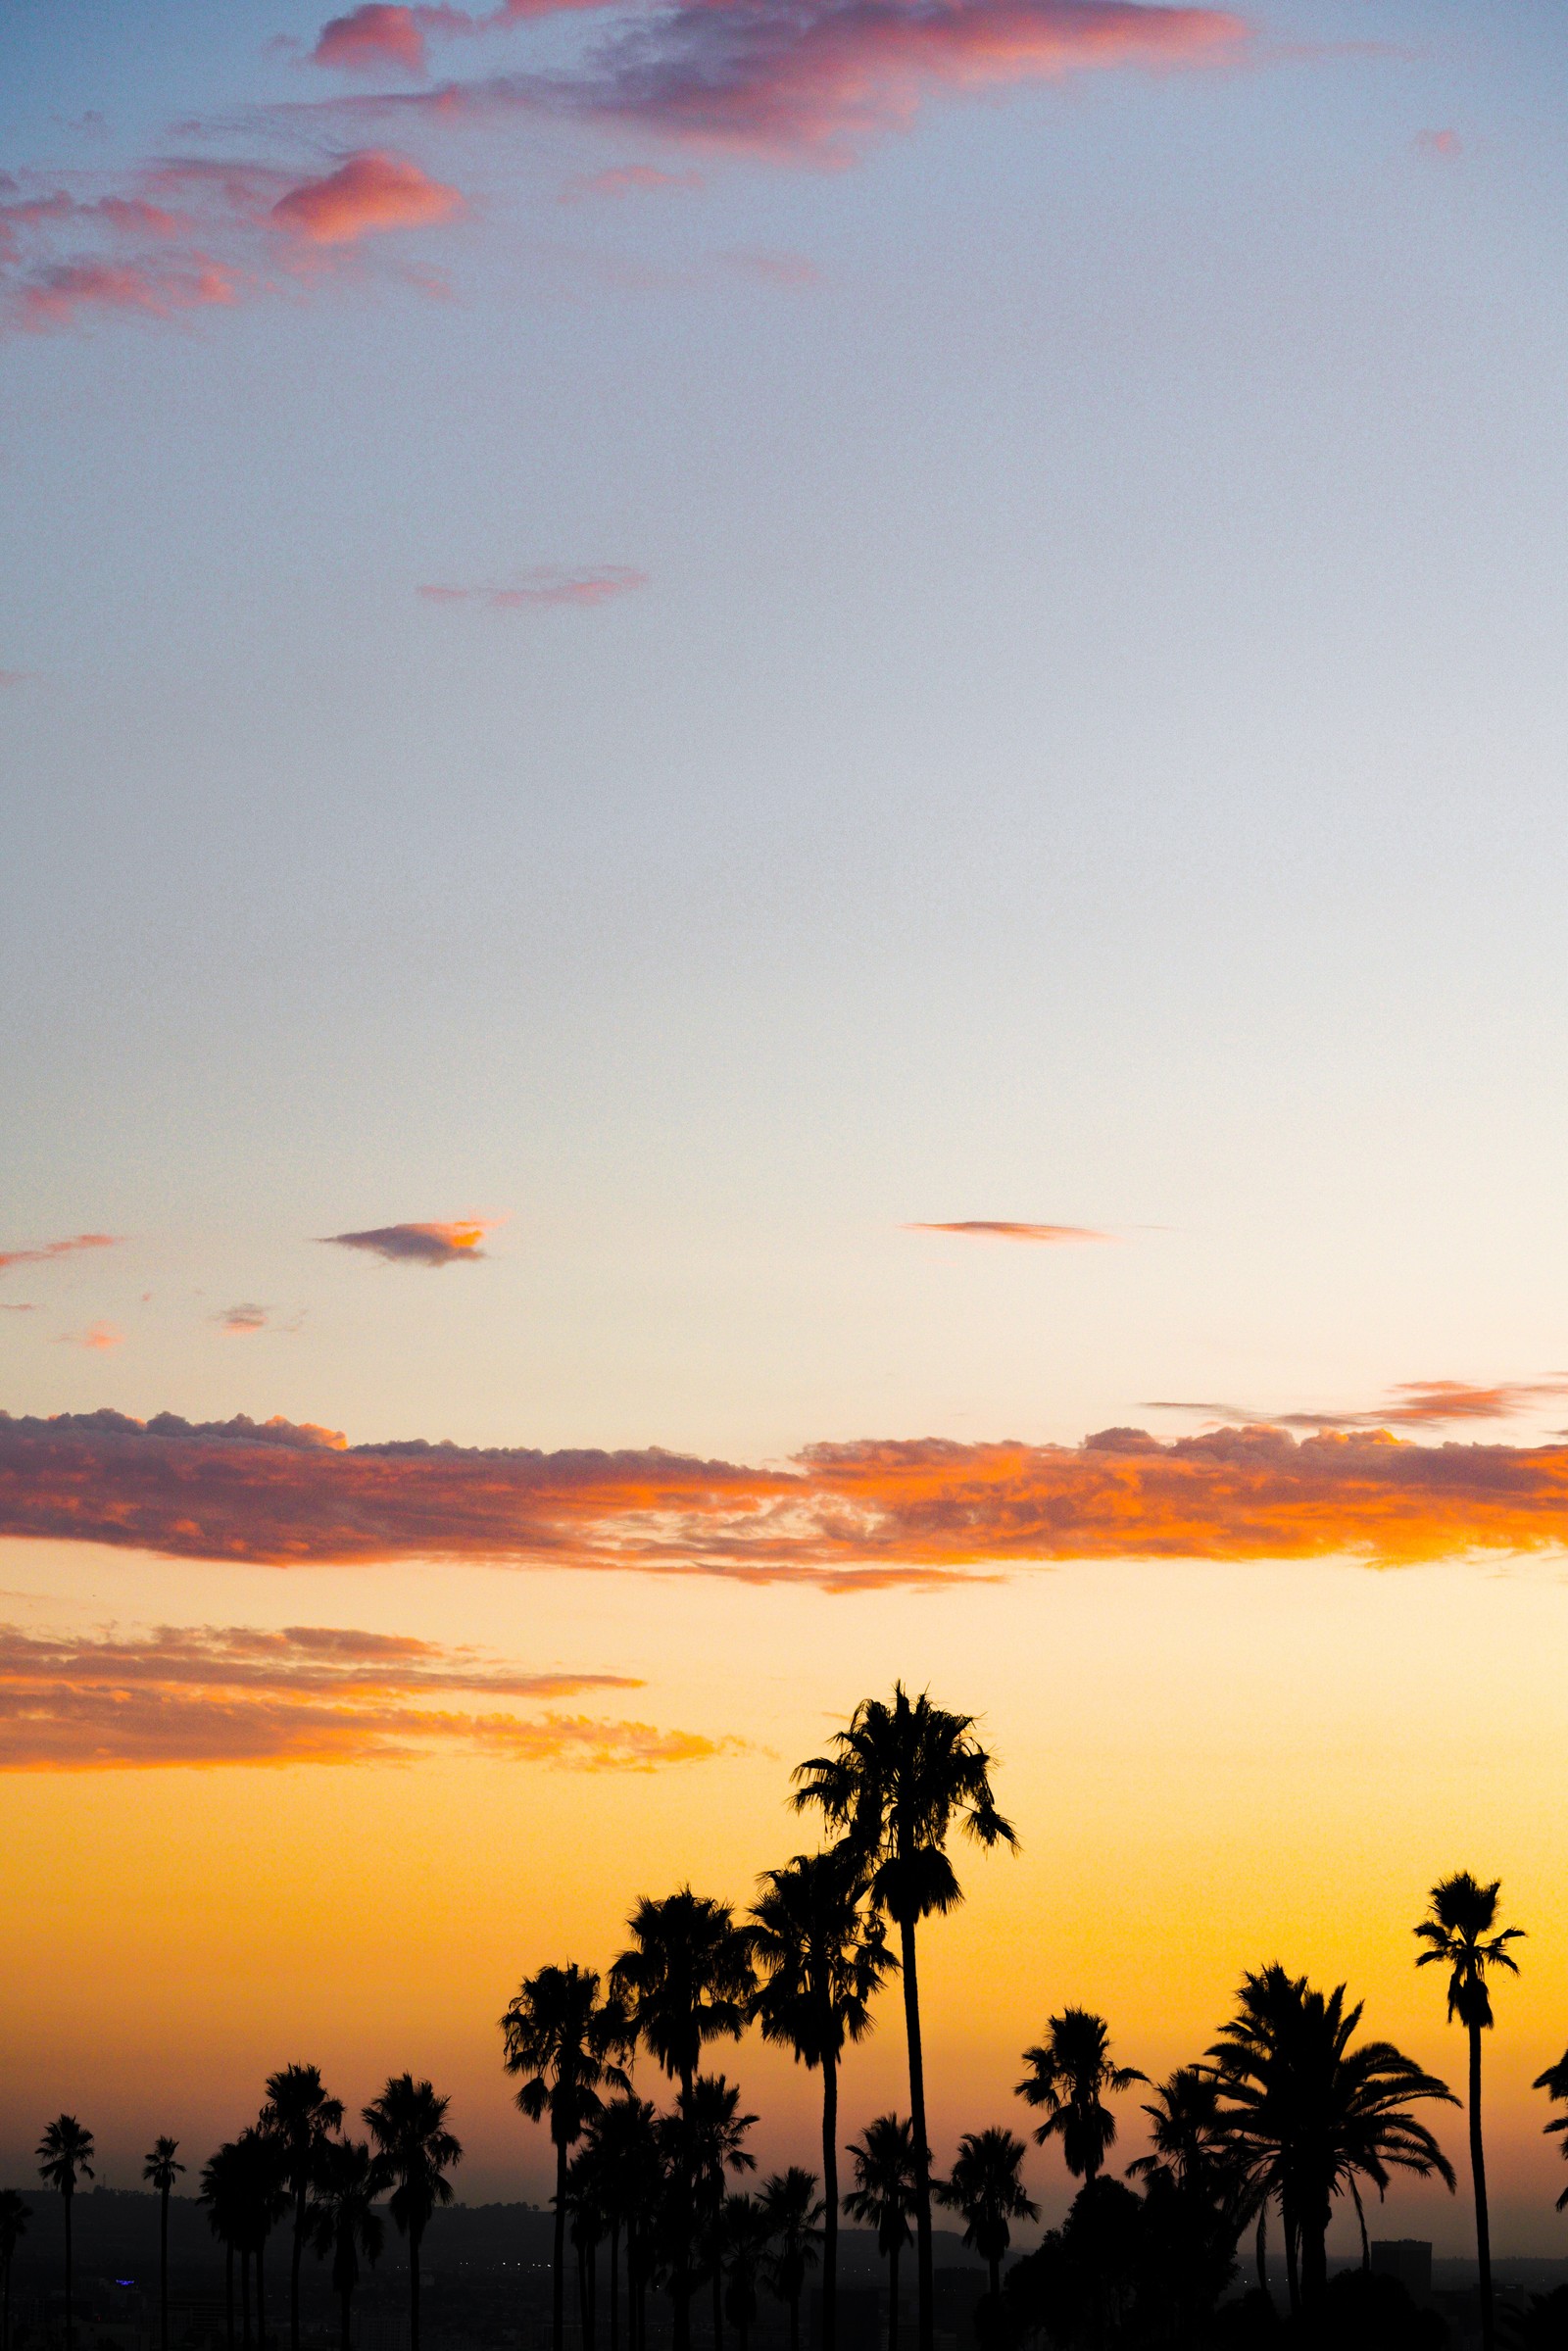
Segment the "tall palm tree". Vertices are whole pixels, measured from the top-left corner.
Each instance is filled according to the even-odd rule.
[[[685,2171],[693,2185],[697,2219],[707,2246],[711,2275],[714,2351],[722,2351],[723,2284],[720,2237],[728,2176],[756,2171],[756,2161],[744,2142],[758,2116],[739,2112],[740,2090],[722,2076],[697,2076],[689,2091],[682,2090],[677,2105],[678,2131]]]
[[[1483,2351],[1493,2351],[1494,2328],[1481,2099],[1481,2033],[1494,2024],[1488,1978],[1492,1971],[1519,1972],[1506,1945],[1524,1935],[1518,1928],[1495,1932],[1500,1880],[1485,1886],[1466,1871],[1443,1879],[1431,1889],[1429,1915],[1413,1931],[1428,1947],[1419,1954],[1415,1965],[1445,1964],[1448,1969],[1447,2020],[1458,2018],[1468,2035],[1468,2106],[1469,2139],[1476,2220]]]
[[[168,2241],[170,2198],[177,2177],[184,2172],[185,2166],[176,2160],[178,2141],[169,2136],[159,2136],[144,2159],[142,2178],[158,2193],[160,2200],[160,2351],[168,2351]]]
[[[374,2207],[390,2182],[381,2159],[363,2141],[336,2139],[323,2142],[314,2176],[312,2200],[307,2212],[307,2232],[318,2257],[331,2259],[330,2282],[340,2301],[340,2351],[351,2351],[351,2300],[359,2282],[361,2255],[373,2266],[384,2246],[384,2225]]]
[[[423,2235],[434,2209],[452,2203],[454,2190],[445,2173],[463,2159],[463,2145],[445,2126],[450,2099],[436,2093],[430,2081],[416,2082],[411,2074],[389,2078],[381,2092],[362,2112],[392,2186],[389,2209],[395,2225],[408,2240],[410,2278],[410,2351],[419,2351],[419,2252]]]
[[[0,2192],[0,2351],[10,2351],[11,2326],[11,2272],[14,2255],[31,2217],[31,2209],[17,2190],[7,2189]]]
[[[758,2309],[758,2278],[766,2262],[773,2225],[762,2202],[749,2193],[732,2193],[725,2198],[714,2242],[714,2261],[723,2278],[723,2308],[735,2329],[740,2351],[748,2351],[751,2327]]]
[[[343,2124],[343,2102],[327,2095],[318,2067],[293,2064],[268,2077],[263,2121],[276,2138],[293,2209],[290,2283],[290,2351],[299,2351],[300,2327],[299,2312],[301,2262],[306,2239],[308,2198],[320,2171],[323,2152]]]
[[[1028,2071],[1016,2093],[1029,2105],[1047,2109],[1047,2119],[1036,2130],[1037,2144],[1058,2136],[1069,2174],[1093,2182],[1116,2137],[1116,2121],[1103,2099],[1149,2080],[1139,2069],[1116,2066],[1110,2060],[1108,2028],[1103,2019],[1084,2009],[1070,2007],[1049,2020],[1046,2041],[1023,2052]]]
[[[1226,2127],[1218,2077],[1209,2069],[1189,2066],[1173,2073],[1142,2107],[1151,2127],[1151,2148],[1127,2166],[1127,2177],[1143,2181],[1146,2196],[1145,2219],[1163,2241],[1163,2285],[1173,2342],[1183,2344],[1202,2337],[1203,2323],[1235,2275],[1237,2241],[1250,2217],[1259,2216],[1258,2283],[1267,2291],[1266,2245],[1261,2219],[1267,2200],[1257,2193]]]
[[[754,1982],[751,1932],[735,1922],[729,1905],[694,1894],[688,1885],[661,1900],[642,1896],[627,1923],[633,1941],[615,1962],[611,1974],[611,1991],[626,2005],[633,2030],[670,2081],[678,2082],[682,2098],[689,2098],[704,2045],[718,2037],[739,2038],[745,2028]],[[674,2240],[670,2279],[673,2351],[688,2351],[689,2341],[694,2182],[683,2169],[676,2178],[672,2219]]]
[[[1553,2102],[1568,2102],[1568,2051],[1564,2056],[1536,2079],[1531,2086],[1545,2091]],[[1544,2133],[1548,2135],[1568,2133],[1568,2114],[1543,2125]],[[1556,2210],[1561,2211],[1568,2207],[1568,2187],[1556,2200]],[[1559,2151],[1568,2161],[1568,2135],[1559,2138]]]
[[[764,2267],[771,2289],[788,2306],[790,2351],[800,2351],[800,2305],[808,2273],[817,2260],[824,2236],[825,2202],[817,2196],[817,2177],[802,2167],[791,2166],[782,2174],[771,2175],[764,2183],[759,2203],[768,2251]]]
[[[1350,2045],[1363,2009],[1346,2006],[1344,1984],[1326,1995],[1275,1966],[1244,1979],[1238,2012],[1208,2053],[1219,2079],[1224,2126],[1259,2193],[1277,2193],[1282,2206],[1293,2307],[1317,2318],[1327,2286],[1326,2236],[1334,2195],[1349,2191],[1359,2208],[1358,2180],[1369,2180],[1383,2193],[1395,2168],[1422,2177],[1439,2176],[1452,2190],[1453,2172],[1432,2132],[1408,2111],[1418,2101],[1457,2102],[1446,2085],[1386,2041]]]
[[[1001,2264],[1009,2247],[1012,2221],[1038,2219],[1040,2209],[1027,2193],[1020,2175],[1027,2146],[1006,2128],[991,2127],[977,2133],[963,2134],[950,2178],[935,2186],[938,2202],[960,2213],[965,2223],[964,2241],[987,2262],[990,2294],[994,2303],[1001,2290]]]
[[[257,2123],[244,2129],[235,2143],[237,2182],[243,2215],[242,2257],[242,2298],[248,2341],[248,2281],[250,2261],[254,2260],[257,2329],[260,2351],[268,2351],[265,2258],[267,2243],[272,2229],[288,2210],[289,2196],[282,2144],[264,2112]]]
[[[570,2216],[569,2234],[576,2258],[582,2351],[595,2351],[597,2323],[597,2255],[610,2228],[599,2150],[590,2136],[567,2166],[565,2187]]]
[[[573,1965],[548,1966],[523,1982],[501,2021],[507,2073],[522,2078],[515,2099],[520,2112],[536,2123],[547,2116],[556,2158],[553,2298],[553,2351],[563,2351],[564,2336],[564,2288],[568,2154],[600,2108],[603,2085],[629,2088],[624,2070],[610,2061],[615,2053],[629,2051],[632,2032],[624,2002],[616,1994],[602,1999],[600,1975]]]
[[[225,2248],[225,2335],[227,2351],[235,2351],[234,2307],[234,2256],[244,2240],[245,2227],[238,2176],[237,2150],[234,2142],[225,2142],[209,2160],[200,2174],[199,2201],[207,2207],[209,2227]],[[248,2296],[246,2314],[246,2338],[248,2342]]]
[[[94,2178],[92,2157],[95,2151],[92,2133],[71,2115],[63,2114],[47,2126],[36,2150],[40,2179],[62,2196],[65,2239],[66,2285],[66,2351],[74,2351],[74,2323],[73,2200],[78,2176]]]
[[[610,2351],[620,2351],[620,2246],[625,2237],[628,2289],[628,2328],[635,2343],[636,2327],[632,2284],[639,2229],[645,2225],[659,2187],[659,2164],[652,2106],[629,2090],[603,2103],[590,2123],[588,2135],[595,2154],[597,2190],[605,2212],[610,2237]]]
[[[916,1959],[916,1926],[922,1918],[951,1911],[963,1896],[945,1847],[956,1826],[983,1847],[1018,1844],[1013,1830],[997,1807],[991,1784],[992,1758],[974,1736],[974,1718],[935,1707],[926,1692],[912,1700],[900,1682],[891,1701],[864,1699],[826,1755],[809,1759],[796,1769],[796,1808],[818,1807],[869,1872],[872,1899],[899,1928],[908,2059],[915,2178],[919,2351],[934,2351],[930,2169]]]
[[[766,1872],[751,1917],[755,1959],[760,1979],[751,2006],[765,2039],[791,2047],[798,2062],[822,2072],[822,2149],[825,2225],[822,2256],[821,2351],[836,2351],[838,2190],[838,2072],[844,2046],[862,2039],[871,2026],[870,2002],[895,1961],[887,1949],[881,1917],[868,1906],[869,1880],[863,1865],[841,1844],[816,1855],[798,1856],[782,1869]]]
[[[870,2122],[859,2140],[849,2146],[855,2184],[842,2200],[847,2216],[875,2229],[879,2251],[889,2264],[888,2351],[897,2351],[899,2335],[898,2273],[900,2251],[910,2241],[909,2220],[916,2214],[919,2175],[912,2123],[891,2112]]]

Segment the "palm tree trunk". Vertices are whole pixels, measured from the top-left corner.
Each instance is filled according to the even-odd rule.
[[[1481,2028],[1478,2022],[1469,2023],[1469,2135],[1475,2207],[1482,2340],[1483,2351],[1494,2351],[1494,2318],[1490,2243],[1490,2229],[1483,2138],[1481,2089],[1482,2080]]]
[[[839,2203],[837,2162],[837,2126],[838,2090],[836,2051],[828,2047],[823,2056],[823,2095],[822,2149],[825,2211],[822,2261],[820,2351],[836,2351],[836,2298]]]
[[[989,2275],[989,2290],[994,2305],[1000,2301],[1001,2283],[1000,2278],[1001,2266],[1000,2256],[993,2255],[989,2259],[988,2265]]]
[[[72,2196],[68,2189],[64,2197],[64,2212],[66,2270],[66,2351],[73,2351],[74,2341]]]
[[[576,2248],[580,2341],[583,2351],[592,2351],[592,2326],[589,2278],[589,2252],[585,2243],[579,2242]]]
[[[712,2311],[714,2351],[723,2351],[722,2294],[723,2290],[722,2256],[719,2220],[715,2214],[713,2229]]]
[[[0,2351],[10,2351],[10,2308],[11,2286],[11,2263],[8,2257],[4,2267],[3,2284],[0,2288]]]
[[[554,2351],[564,2351],[564,2278],[567,2196],[567,2150],[564,2139],[557,2142],[557,2158],[554,2229],[552,2341]]]
[[[800,2351],[800,2311],[801,2287],[799,2282],[790,2297],[789,2308],[790,2319],[789,2337],[790,2351]]]
[[[160,2230],[160,2351],[168,2351],[168,2245],[170,2185],[165,2183],[161,2194]]]
[[[266,2300],[265,2293],[265,2261],[266,2231],[264,2230],[256,2248],[256,2299],[259,2351],[267,2351]]]
[[[899,2332],[898,2282],[899,2260],[897,2243],[889,2251],[889,2293],[888,2351],[898,2351]]]
[[[340,2291],[340,2351],[351,2351],[351,2313],[352,2287],[344,2286]]]
[[[251,2251],[248,2244],[242,2247],[241,2264],[242,2316],[243,2343],[246,2351],[250,2351],[252,2340],[251,2314]]]
[[[618,2216],[612,2220],[610,2242],[610,2351],[619,2351],[619,2261],[620,2222]]]
[[[290,2295],[290,2351],[299,2351],[299,2306],[301,2266],[305,2222],[306,2182],[302,2172],[296,2187],[293,2239],[291,2253]]]
[[[914,2141],[917,2273],[917,2351],[934,2351],[934,2296],[929,2146],[927,2142],[922,2045],[919,2011],[914,1923],[910,1920],[900,1921],[902,1972],[906,2030],[912,2131]]]
[[[1300,2312],[1300,2288],[1298,2255],[1298,2231],[1297,2219],[1291,2202],[1282,2200],[1282,2211],[1286,2251],[1288,2290],[1290,2311],[1293,2317],[1298,2317]]]
[[[677,2247],[669,2286],[672,2305],[671,2351],[689,2351],[694,2183],[690,2166],[689,2131],[682,2131],[679,2193],[676,2221]],[[681,2069],[681,2097],[683,2114],[690,2115],[694,2068],[686,2065]]]
[[[420,2231],[411,2224],[409,2234],[410,2270],[410,2351],[419,2351],[420,2257]]]
[[[1255,2254],[1258,2287],[1266,2293],[1268,2289],[1266,2229],[1268,2201],[1266,2193],[1259,2207],[1255,2242]]]
[[[225,2243],[225,2351],[235,2351],[233,2277],[233,2243],[229,2238]]]

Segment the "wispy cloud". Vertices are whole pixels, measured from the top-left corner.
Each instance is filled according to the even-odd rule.
[[[705,186],[706,174],[697,169],[670,171],[644,163],[610,167],[572,178],[561,189],[561,202],[572,202],[595,197],[622,198],[641,193],[677,191],[690,192]]]
[[[906,1225],[903,1229],[911,1232],[1053,1245],[1108,1242],[1116,1237],[1109,1232],[1077,1226],[1004,1220],[971,1220],[945,1222],[924,1222]]]
[[[1410,1426],[1436,1426],[1470,1420],[1498,1420],[1520,1417],[1539,1403],[1568,1396],[1568,1375],[1544,1380],[1487,1385],[1445,1379],[1396,1384],[1381,1406],[1341,1410],[1295,1410],[1272,1413],[1229,1403],[1192,1399],[1152,1399],[1141,1409],[1191,1412],[1211,1419],[1305,1430],[1375,1430]]]
[[[438,1266],[480,1259],[486,1254],[481,1245],[485,1237],[503,1220],[493,1218],[440,1222],[407,1223],[323,1237],[324,1244],[374,1253],[387,1261]]]
[[[643,1686],[628,1677],[589,1673],[523,1673],[469,1648],[342,1629],[165,1628],[144,1636],[49,1639],[0,1625],[0,1770],[79,1770],[128,1767],[389,1761],[456,1749],[592,1770],[639,1770],[710,1757],[739,1744],[647,1724],[554,1711],[520,1715],[514,1707]]]
[[[117,1237],[103,1234],[83,1234],[31,1247],[0,1252],[0,1273],[20,1264],[45,1264],[88,1250],[94,1250],[117,1246]]]
[[[146,1424],[108,1412],[44,1420],[0,1418],[0,1534],[95,1542],[187,1557],[280,1565],[463,1557],[517,1565],[707,1573],[748,1581],[787,1580],[849,1589],[949,1578],[1035,1562],[1159,1557],[1243,1561],[1345,1555],[1396,1563],[1568,1545],[1568,1446],[1414,1443],[1386,1431],[1327,1430],[1299,1440],[1279,1427],[1231,1428],[1165,1443],[1137,1428],[1105,1430],[1075,1446],[918,1440],[821,1445],[775,1468],[701,1460],[659,1452],[539,1451],[409,1443],[350,1446],[338,1433],[278,1421],[192,1425],[168,1414]]]
[[[1417,150],[1442,159],[1452,160],[1458,158],[1463,151],[1459,133],[1451,127],[1422,129],[1417,133],[1414,143]]]
[[[98,1320],[80,1332],[62,1334],[61,1343],[77,1347],[90,1351],[109,1351],[123,1344],[125,1332],[110,1320]]]
[[[516,575],[512,581],[499,585],[462,586],[423,583],[416,591],[422,600],[439,605],[478,604],[500,612],[555,607],[595,607],[649,585],[647,573],[625,565],[606,564],[577,567],[540,566]]]
[[[267,1328],[270,1311],[266,1305],[255,1303],[239,1303],[220,1311],[215,1318],[224,1331],[236,1335],[252,1334]]]

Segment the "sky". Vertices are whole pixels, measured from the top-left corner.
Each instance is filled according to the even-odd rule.
[[[510,2106],[495,2020],[528,1969],[613,1958],[633,1900],[686,1881],[735,1902],[811,1835],[787,1809],[790,1769],[897,1676],[979,1719],[1021,1852],[964,1859],[965,1907],[925,1938],[935,2153],[1018,2107],[1021,2051],[1069,2001],[1102,2010],[1124,2061],[1160,2074],[1211,2040],[1245,1969],[1278,1959],[1366,2000],[1366,2024],[1457,2082],[1462,2054],[1409,1934],[1438,1876],[1471,1867],[1529,1932],[1488,2053],[1496,2247],[1568,2252],[1538,2075],[1568,2041],[1565,1177],[1564,964],[1565,23],[1547,0],[1271,0],[1233,11],[1081,0],[626,0],[310,9],[294,0],[13,0],[0,16],[0,1751],[8,2065],[0,2167],[21,2180],[44,2118],[79,2111],[122,2186],[158,2130],[205,2152],[252,2113],[267,2070],[306,2060],[355,2103],[408,2066],[451,2091],[466,2198],[546,2193],[547,2152]],[[721,2056],[758,2110],[764,2165],[810,2156],[812,2084],[754,2038]],[[895,2003],[845,2082],[849,2130],[901,2097]],[[1384,2221],[1462,2252],[1466,2199],[1402,2187]],[[1069,2186],[1046,2151],[1030,2176],[1050,2215]]]

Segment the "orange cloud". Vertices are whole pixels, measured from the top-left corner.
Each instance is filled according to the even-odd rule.
[[[416,1443],[349,1446],[337,1433],[276,1421],[193,1425],[167,1414],[145,1424],[104,1411],[46,1420],[0,1417],[0,1534],[102,1543],[180,1556],[282,1565],[458,1557],[507,1564],[703,1572],[749,1580],[793,1580],[855,1589],[1054,1561],[1159,1557],[1227,1560],[1350,1556],[1392,1563],[1556,1548],[1568,1542],[1568,1445],[1421,1445],[1379,1432],[1323,1432],[1298,1440],[1278,1427],[1232,1428],[1162,1444],[1142,1430],[1106,1430],[1076,1446],[875,1441],[811,1447],[784,1468],[755,1468],[662,1453],[483,1449]]]
[[[290,188],[271,206],[271,219],[276,224],[316,245],[333,246],[353,243],[368,233],[432,225],[449,220],[464,208],[459,192],[427,176],[416,164],[387,153],[372,151],[351,157],[333,171]]]
[[[1109,1242],[1115,1237],[1107,1232],[1075,1226],[1000,1220],[964,1220],[952,1222],[908,1224],[902,1229],[917,1233],[940,1234],[1049,1244]]]
[[[108,1351],[123,1344],[124,1333],[118,1325],[106,1320],[99,1320],[82,1332],[63,1335],[63,1343],[77,1346],[92,1351]]]
[[[1534,1382],[1485,1386],[1446,1379],[1396,1384],[1379,1408],[1342,1411],[1298,1411],[1271,1414],[1229,1403],[1192,1399],[1153,1399],[1142,1409],[1193,1412],[1212,1418],[1309,1430],[1379,1429],[1401,1426],[1433,1426],[1470,1419],[1491,1420],[1518,1417],[1537,1402],[1568,1396],[1568,1378],[1559,1377]]]
[[[98,310],[134,312],[163,319],[208,305],[230,305],[239,298],[234,274],[200,255],[193,255],[187,264],[152,269],[139,264],[90,260],[61,264],[47,269],[18,290],[13,313],[23,330],[37,332],[76,323],[84,312]]]
[[[408,6],[382,4],[382,0],[371,0],[329,22],[323,27],[311,54],[312,64],[357,73],[401,71],[420,75],[425,70],[425,25],[429,14],[445,14]]]
[[[440,1265],[478,1259],[486,1254],[479,1244],[503,1220],[492,1218],[441,1223],[409,1223],[324,1237],[325,1244],[372,1252],[389,1261]]]
[[[519,610],[540,607],[593,607],[649,585],[648,574],[625,565],[601,565],[573,568],[542,566],[525,573],[509,586],[465,587],[434,584],[420,585],[416,591],[422,600],[438,604],[478,602],[494,610]]]
[[[263,1305],[252,1303],[241,1303],[223,1310],[215,1318],[225,1332],[235,1335],[248,1335],[267,1328],[269,1320],[269,1309]]]
[[[18,1264],[39,1264],[49,1262],[86,1250],[113,1247],[117,1245],[116,1237],[103,1234],[83,1234],[44,1244],[36,1248],[0,1251],[0,1273]]]
[[[47,1639],[0,1625],[0,1770],[73,1770],[153,1766],[403,1760],[452,1746],[590,1770],[638,1769],[712,1756],[738,1743],[640,1723],[551,1712],[535,1715],[432,1706],[430,1693],[457,1692],[540,1701],[596,1690],[640,1688],[626,1677],[592,1674],[520,1674],[466,1648],[333,1628],[295,1628],[273,1633],[232,1628],[163,1629],[142,1638]]]

